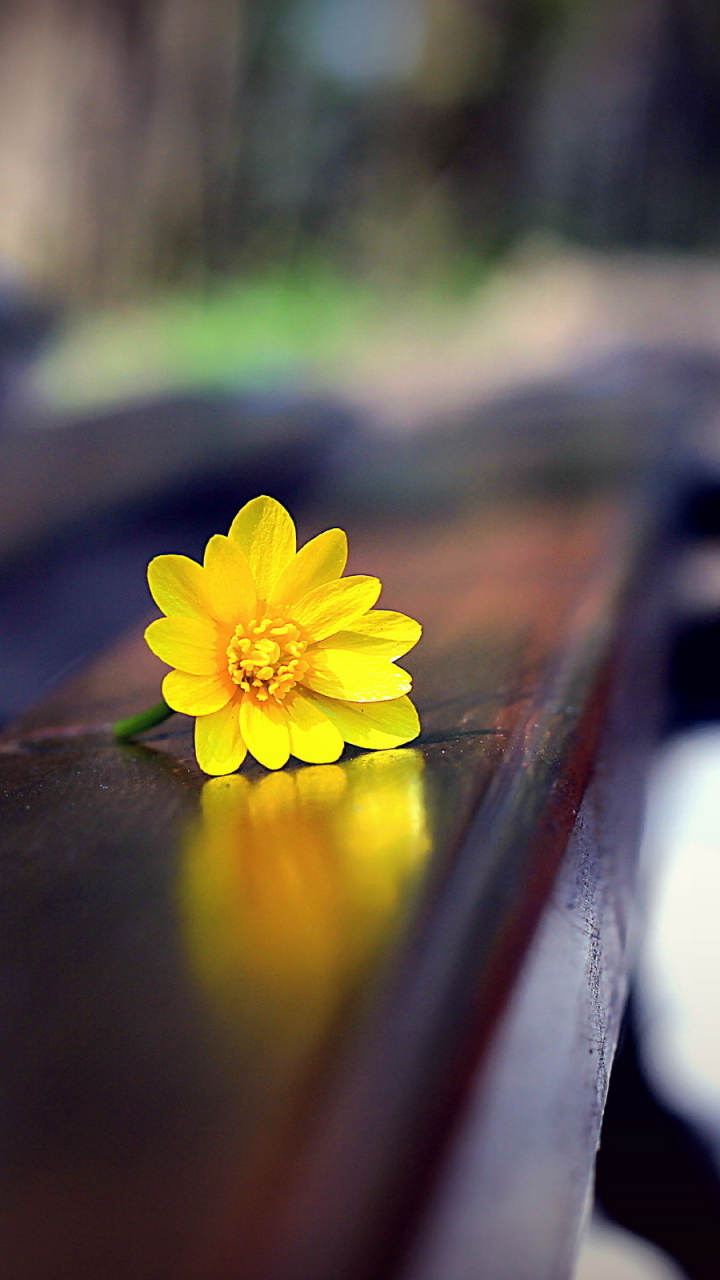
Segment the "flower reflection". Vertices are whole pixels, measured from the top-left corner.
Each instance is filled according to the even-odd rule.
[[[424,797],[423,760],[418,752],[397,750],[360,757],[350,762],[269,774],[256,782],[238,774],[209,780],[202,790],[202,820],[187,843],[182,873],[181,896],[188,947],[194,972],[222,1021],[240,1035],[245,1053],[263,1073],[266,1086],[301,1065],[321,1045],[391,940],[430,846]]]

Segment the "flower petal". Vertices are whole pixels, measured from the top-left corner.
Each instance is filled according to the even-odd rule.
[[[233,773],[239,768],[245,757],[247,750],[240,733],[239,718],[239,706],[237,700],[233,700],[216,712],[198,716],[195,722],[195,749],[198,765],[205,773],[216,776]]]
[[[311,764],[325,764],[334,762],[341,755],[344,745],[342,735],[320,707],[301,693],[296,693],[294,697],[288,698],[283,704],[288,716],[291,753],[297,758]]]
[[[385,749],[401,746],[417,737],[420,731],[420,723],[416,709],[408,696],[375,703],[358,703],[347,701],[340,701],[320,695],[309,695],[330,718],[342,734],[346,742],[356,746],[371,749]]]
[[[164,617],[151,623],[145,631],[145,639],[152,652],[169,665],[196,675],[213,675],[219,668],[217,627],[209,618],[193,617]]]
[[[222,621],[234,625],[249,622],[255,614],[257,601],[256,589],[248,560],[238,543],[223,535],[214,535],[208,542],[204,557],[204,566],[206,578],[206,590],[214,616]]]
[[[245,695],[242,701],[240,711],[240,730],[248,749],[258,762],[270,769],[279,769],[287,762],[290,752],[290,740],[287,713],[272,699],[261,705],[251,696]]]
[[[275,584],[269,599],[270,606],[291,605],[316,588],[342,576],[347,560],[348,551],[346,534],[341,529],[331,529],[315,537],[301,548],[287,566]]]
[[[266,496],[260,496],[247,503],[235,517],[229,531],[229,537],[237,543],[246,556],[255,580],[259,597],[267,600],[276,581],[294,556],[296,548],[296,535],[294,523],[285,508],[278,501]]]
[[[291,610],[292,619],[305,628],[315,643],[346,628],[374,605],[381,591],[381,584],[377,578],[359,575],[335,580],[316,588],[303,597]]]
[[[163,681],[162,693],[165,700],[173,710],[193,716],[209,714],[219,710],[228,703],[236,691],[236,687],[228,677],[223,674],[208,676],[189,674],[179,670],[168,672]]]
[[[363,652],[368,655],[396,659],[408,652],[420,639],[422,628],[419,623],[407,616],[393,611],[371,610],[353,622],[351,629],[339,631],[320,643],[320,647],[330,647]]]
[[[155,557],[149,564],[147,574],[150,591],[158,607],[168,616],[183,616],[190,617],[205,616],[210,612],[202,566],[184,555],[167,554]]]
[[[313,690],[331,697],[360,702],[370,702],[394,699],[410,690],[412,681],[409,674],[386,659],[330,648],[313,650],[311,664],[301,683]]]

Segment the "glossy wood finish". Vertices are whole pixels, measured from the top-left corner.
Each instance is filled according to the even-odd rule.
[[[647,531],[622,493],[529,496],[521,490],[426,512],[356,501],[300,514],[303,534],[340,522],[351,534],[351,571],[374,571],[385,581],[383,603],[422,618],[426,637],[409,661],[423,720],[423,738],[404,751],[366,755],[350,751],[339,764],[270,774],[252,765],[230,784],[205,786],[192,757],[189,723],[179,716],[136,745],[116,746],[107,734],[110,721],[155,699],[162,668],[135,634],[7,731],[2,740],[2,1064],[4,1273],[8,1279],[227,1280],[238,1277],[337,1280],[390,1274],[399,1267],[443,1166],[440,1159],[523,965],[582,805],[617,682],[617,644]],[[572,1195],[560,1214],[562,1234],[572,1242],[581,1206]],[[618,959],[602,1002],[619,1003],[624,974]],[[592,1144],[586,1144],[573,1182],[588,1186]],[[604,1052],[611,1057],[614,1020],[608,1019]],[[570,958],[575,993],[583,964]]]
[[[638,929],[634,911],[637,852],[644,810],[644,775],[662,704],[663,637],[666,613],[666,581],[661,557],[648,562],[626,606],[609,673],[608,697],[594,764],[557,875],[542,909],[538,926],[489,1047],[461,1109],[449,1149],[436,1176],[401,1280],[551,1280],[573,1276],[580,1229],[591,1202],[593,1165]]]

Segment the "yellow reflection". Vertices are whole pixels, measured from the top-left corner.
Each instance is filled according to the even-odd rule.
[[[251,1057],[258,1054],[267,1077],[283,1076],[318,1046],[392,934],[405,898],[430,848],[424,796],[422,756],[410,749],[369,754],[349,762],[274,773],[254,782],[238,774],[208,780],[202,792],[202,821],[188,841],[182,868],[181,893],[184,924],[193,969],[217,1009],[239,1033]]]

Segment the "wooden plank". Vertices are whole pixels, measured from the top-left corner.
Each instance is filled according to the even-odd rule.
[[[638,933],[635,911],[637,856],[644,815],[644,776],[661,714],[666,577],[661,557],[645,566],[624,612],[612,663],[607,705],[594,766],[558,871],[488,1050],[481,1060],[457,1120],[454,1136],[433,1180],[401,1280],[556,1280],[574,1275],[580,1232],[591,1204],[593,1168],[608,1084]]]
[[[566,849],[593,767],[615,680],[613,657],[644,535],[623,496],[530,497],[519,494],[420,514],[389,505],[302,512],[305,533],[339,522],[350,530],[351,570],[377,572],[386,585],[382,603],[422,618],[426,637],[409,662],[424,726],[419,744],[396,753],[348,753],[339,764],[270,774],[252,765],[223,793],[206,788],[192,757],[188,722],[178,716],[139,745],[118,746],[109,739],[108,723],[154,699],[162,669],[134,636],[4,734],[0,756],[3,799],[1,925],[6,1033],[0,1053],[7,1137],[2,1206],[7,1280],[114,1277],[220,1280],[236,1276],[328,1280],[387,1275],[397,1266],[478,1063],[484,1061]]]
[[[0,554],[5,560],[47,536],[97,515],[173,495],[176,506],[184,488],[191,499],[214,485],[216,501],[222,502],[223,490],[233,485],[242,492],[250,480],[274,478],[279,483],[292,473],[295,479],[316,467],[318,456],[335,434],[350,429],[349,412],[328,398],[257,396],[211,391],[155,397],[74,418],[60,419],[33,401],[18,400],[11,414],[5,411],[0,422],[0,471],[3,499],[0,509]]]

